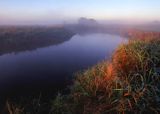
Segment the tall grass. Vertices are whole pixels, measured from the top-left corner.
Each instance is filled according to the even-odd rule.
[[[126,44],[121,45],[114,53],[111,61],[105,61],[81,73],[78,73],[74,82],[74,84],[71,90],[71,94],[66,98],[66,102],[63,101],[64,107],[62,106],[63,109],[67,107],[67,110],[71,111],[70,114],[97,114],[120,113],[160,113],[160,76],[159,72],[160,64],[160,40],[156,38],[149,38],[145,39],[137,39],[131,40]]]

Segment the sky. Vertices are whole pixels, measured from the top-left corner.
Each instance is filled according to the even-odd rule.
[[[149,21],[160,20],[160,0],[0,0],[0,25],[11,24],[52,24],[66,23],[76,22],[76,21],[79,17],[83,17],[92,18],[99,20],[114,20],[135,21]]]

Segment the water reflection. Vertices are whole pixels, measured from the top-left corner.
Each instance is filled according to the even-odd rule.
[[[45,90],[50,88],[52,89],[56,88],[57,89],[66,87],[67,84],[70,83],[71,77],[73,73],[87,68],[91,66],[104,59],[110,58],[111,55],[114,49],[121,43],[126,41],[126,39],[122,38],[123,37],[113,35],[105,34],[90,34],[84,35],[82,36],[78,34],[74,36],[68,41],[58,45],[53,45],[48,47],[42,48],[37,49],[37,50],[21,52],[17,54],[11,53],[0,56],[0,84],[1,90],[6,90],[10,93],[25,90],[23,91],[41,90]]]

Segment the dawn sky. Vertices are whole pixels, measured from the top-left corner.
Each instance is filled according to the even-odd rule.
[[[85,17],[94,18],[100,20],[132,20],[130,21],[137,20],[141,20],[149,21],[160,20],[160,0],[82,0],[31,0],[0,0],[0,24],[48,24],[63,23],[64,21],[69,22],[73,21],[73,22],[80,17]]]

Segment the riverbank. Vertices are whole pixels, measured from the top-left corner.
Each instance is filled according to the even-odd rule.
[[[69,40],[69,39],[76,34],[68,30],[63,27],[56,27],[38,26],[9,26],[7,27],[0,27],[0,55],[13,52],[16,53],[24,51],[32,50],[36,50],[35,49],[49,46],[53,45],[57,45]]]
[[[160,39],[151,37],[153,38],[143,38],[131,40],[126,44],[121,45],[115,52],[112,57],[112,61],[105,61],[91,68],[84,72],[77,74],[74,84],[71,90],[71,94],[67,96],[58,95],[52,107],[54,112],[58,114],[62,114],[68,112],[67,114],[96,114],[119,113],[159,113],[160,109],[159,107],[160,101],[160,68]]]

